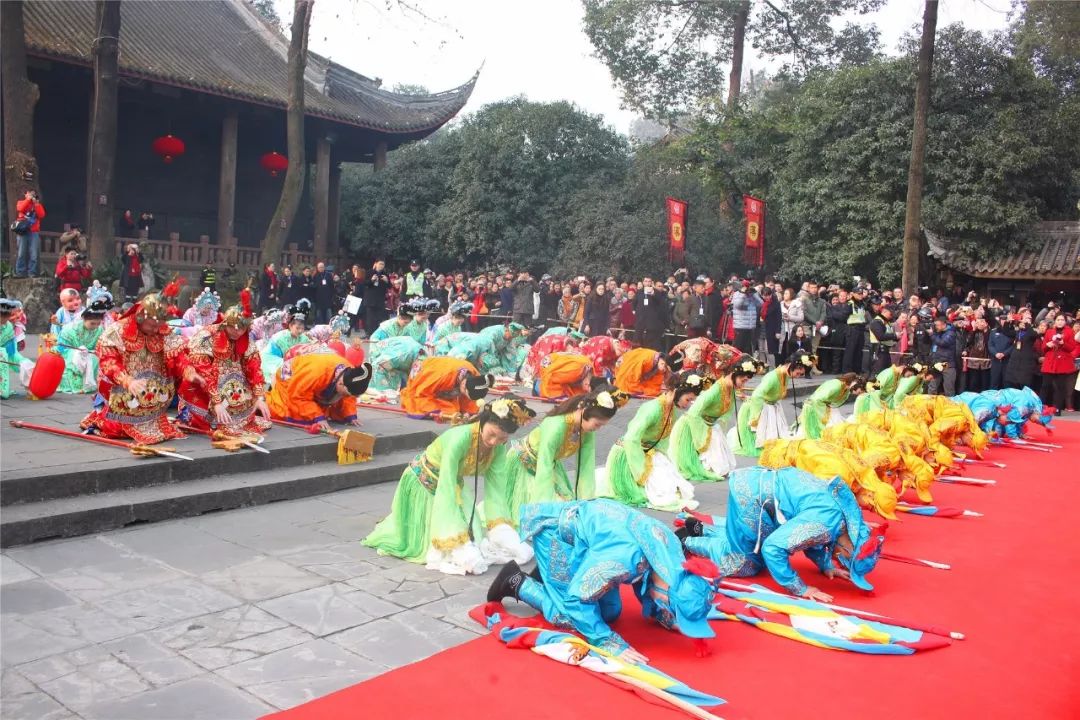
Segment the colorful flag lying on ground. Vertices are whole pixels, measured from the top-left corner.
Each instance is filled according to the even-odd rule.
[[[904,512],[915,515],[941,517],[939,518],[968,517],[981,517],[983,514],[971,510],[947,507],[942,507],[930,505],[912,505],[905,503],[899,503],[896,508],[897,511]]]
[[[755,585],[753,591],[737,591],[722,589],[710,619],[738,620],[774,634],[818,647],[871,654],[908,655],[915,652],[943,647],[952,644],[948,638],[904,627],[886,624],[838,612],[811,600],[781,595]]]
[[[623,662],[605,651],[589,644],[581,638],[573,634],[543,627],[532,627],[523,623],[539,620],[536,625],[548,626],[542,618],[524,619],[508,616],[508,622],[503,622],[503,615],[495,610],[494,603],[489,603],[481,614],[478,609],[469,614],[478,621],[484,616],[485,624],[508,648],[529,649],[536,653],[569,665],[575,665],[600,674],[635,685],[647,684],[656,690],[698,707],[713,707],[727,702],[722,698],[695,690],[667,674],[646,665],[637,665]]]

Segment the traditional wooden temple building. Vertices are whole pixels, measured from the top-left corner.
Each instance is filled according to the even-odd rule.
[[[153,212],[155,223],[149,234],[155,255],[173,270],[195,269],[208,261],[220,267],[233,262],[240,268],[257,266],[261,241],[279,198],[286,150],[287,40],[242,0],[155,0],[121,3],[119,117],[114,197],[106,199],[118,223],[124,210]],[[308,168],[301,208],[290,230],[285,261],[300,262],[335,257],[344,246],[338,229],[341,163],[371,163],[377,171],[393,149],[431,134],[463,109],[477,77],[454,89],[424,96],[396,94],[380,88],[380,82],[309,52],[306,75],[306,153]],[[57,252],[55,236],[69,223],[84,223],[90,109],[92,105],[92,55],[95,9],[93,1],[31,0],[25,3],[25,26],[30,79],[41,89],[35,113],[34,143],[47,218],[43,221],[43,254],[47,260]]]
[[[930,261],[934,272],[930,285],[949,288],[958,285],[966,289],[974,289],[982,295],[996,298],[1004,304],[1018,305],[1028,302],[1041,304],[1050,299],[1061,301],[1063,295],[1072,303],[1080,302],[1080,221],[1043,221],[1032,227],[1033,241],[1027,250],[1012,254],[995,253],[989,247],[984,255],[972,257],[957,250],[953,241],[924,229]]]

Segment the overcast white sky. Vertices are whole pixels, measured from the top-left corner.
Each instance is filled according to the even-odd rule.
[[[581,28],[582,10],[580,0],[406,0],[432,17],[430,21],[406,10],[387,10],[385,0],[317,0],[309,40],[311,49],[365,75],[383,78],[385,88],[399,82],[422,85],[433,91],[449,89],[466,81],[483,62],[479,81],[465,113],[474,111],[486,103],[522,94],[535,101],[570,100],[589,112],[601,115],[620,132],[627,133],[635,115],[620,108],[620,97],[605,66],[592,55],[592,47]],[[942,0],[939,6],[939,27],[955,22],[983,31],[1006,27],[1011,0]],[[891,52],[904,32],[921,23],[922,0],[889,0],[884,8],[870,17],[880,27],[885,47]],[[284,24],[290,23],[292,12],[292,0],[275,0]],[[764,64],[748,46],[747,68],[763,69]]]

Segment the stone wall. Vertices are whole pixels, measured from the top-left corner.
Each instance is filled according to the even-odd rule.
[[[7,297],[19,300],[23,303],[27,318],[27,334],[47,332],[50,318],[59,307],[59,298],[56,288],[56,279],[38,277],[34,278],[8,278],[3,282]]]

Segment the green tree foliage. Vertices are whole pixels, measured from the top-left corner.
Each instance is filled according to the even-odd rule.
[[[1063,2],[1059,0],[1030,0],[1023,3],[1016,2],[1023,10],[1012,27],[1013,40],[1016,45],[1017,54],[1029,60],[1040,75],[1049,77],[1062,88],[1080,92],[1080,2]]]
[[[718,195],[731,190],[757,193],[767,199],[769,210],[767,229],[770,264],[784,276],[845,280],[858,273],[891,284],[899,279],[915,70],[915,54],[814,74],[802,84],[781,83],[766,91],[758,106],[717,122],[703,124],[682,144],[689,160],[706,170]],[[1013,55],[1004,37],[988,38],[954,24],[938,33],[927,150],[923,221],[926,226],[963,243],[963,249],[973,254],[1014,250],[1024,243],[1028,229],[1038,219],[1066,216],[1080,191],[1070,174],[1080,166],[1080,131],[1075,107],[1050,80],[1037,76],[1029,63]]]
[[[720,104],[719,98],[735,49],[736,26],[743,22],[747,40],[762,54],[786,60],[785,70],[797,74],[824,65],[840,62],[865,62],[878,53],[877,30],[848,23],[838,31],[832,21],[846,13],[867,13],[881,6],[884,0],[768,0],[753,3],[748,18],[740,13],[741,2],[709,0],[583,0],[585,32],[621,90],[625,105],[655,118],[669,118]]]
[[[643,274],[667,269],[664,197],[671,195],[690,202],[689,259],[695,267],[719,270],[736,257],[735,228],[720,218],[717,202],[697,172],[672,160],[663,145],[633,152],[627,142],[600,121],[566,103],[533,103],[517,99],[487,106],[463,122],[422,142],[395,150],[386,169],[374,174],[365,166],[349,166],[343,171],[342,226],[358,254],[402,260],[418,255],[428,264],[443,268],[515,265],[542,271]]]
[[[251,4],[253,9],[276,29],[282,31],[282,22],[274,4],[274,0],[251,0]]]

